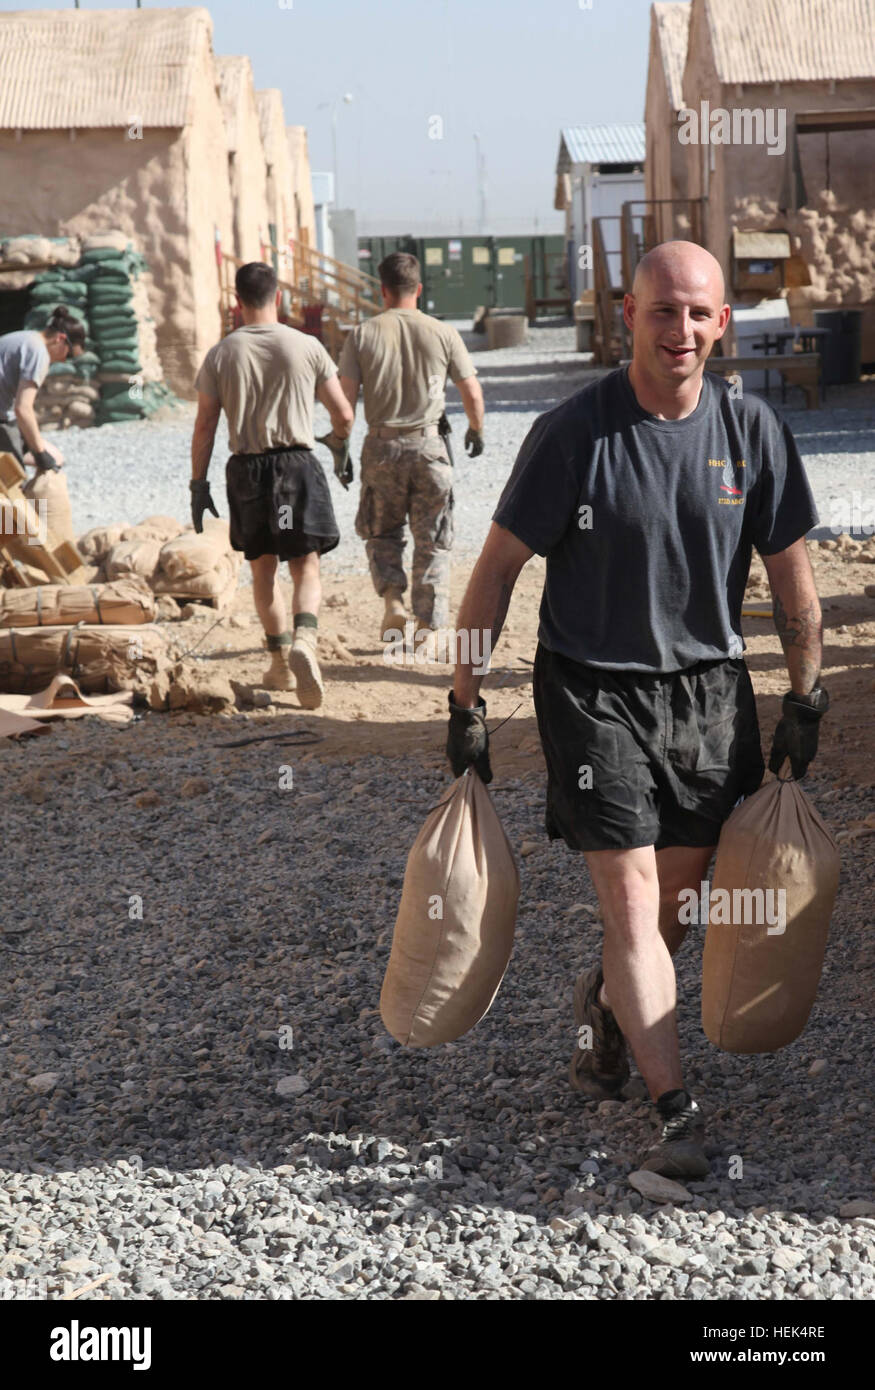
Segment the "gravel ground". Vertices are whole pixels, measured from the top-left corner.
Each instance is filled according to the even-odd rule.
[[[514,958],[492,1012],[461,1042],[426,1052],[405,1052],[383,1031],[377,1008],[408,846],[447,780],[443,768],[375,758],[324,765],[272,742],[229,751],[221,742],[256,727],[240,717],[212,721],[179,715],[173,728],[156,715],[122,731],[82,724],[56,729],[35,764],[28,746],[0,747],[3,779],[23,793],[3,810],[5,882],[27,887],[17,911],[4,891],[0,1055],[0,1227],[6,1232],[0,1274],[7,1297],[104,1281],[84,1298],[227,1299],[871,1299],[875,1294],[871,1091],[859,1062],[872,1056],[872,1013],[859,982],[867,886],[873,884],[872,836],[849,840],[825,975],[808,1030],[792,1047],[770,1056],[725,1056],[706,1043],[698,1017],[701,940],[689,941],[679,959],[680,1029],[689,1085],[706,1109],[713,1174],[675,1204],[658,1206],[631,1191],[626,1178],[654,1131],[637,1076],[624,1102],[588,1103],[569,1091],[565,1072],[575,1036],[569,989],[577,969],[597,956],[600,934],[591,887],[580,862],[542,836],[543,792],[523,783],[495,784],[494,797],[514,846],[538,836],[521,860],[522,896]],[[816,774],[809,784],[835,829],[866,813],[865,790],[828,787]],[[294,766],[294,789],[278,790],[280,765]]]
[[[450,386],[448,400],[456,459],[456,556],[470,559],[479,553],[496,502],[523,439],[535,418],[592,379],[592,370],[574,349],[574,330],[565,326],[533,328],[526,347],[488,351],[479,336],[465,333],[478,367],[487,403],[486,451],[478,461],[469,460],[462,449],[465,423],[456,391]],[[189,517],[189,454],[194,407],[186,402],[160,420],[110,425],[97,429],[64,431],[57,439],[68,461],[68,480],[75,523],[79,532],[115,521],[137,522],[150,513],[168,514],[187,524]],[[832,524],[834,501],[851,508],[855,491],[875,507],[875,383],[830,392],[828,409],[817,412],[781,409],[776,391],[773,399],[795,432],[824,525]],[[342,535],[341,544],[323,562],[326,573],[356,573],[366,571],[363,547],[353,530],[359,487],[344,492],[332,479],[332,495]],[[213,488],[220,511],[227,516],[223,465],[229,451],[223,418],[219,429],[213,465]],[[365,430],[360,406],[352,438],[356,472]],[[317,435],[330,427],[326,413],[319,407]],[[317,445],[317,453],[330,471],[328,451]]]

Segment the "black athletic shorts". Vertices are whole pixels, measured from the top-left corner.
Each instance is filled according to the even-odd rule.
[[[246,559],[251,560],[270,553],[285,561],[313,552],[326,553],[338,545],[340,537],[327,481],[322,467],[312,450],[301,448],[272,450],[254,455],[232,455],[226,466],[226,480],[230,517],[230,539],[233,548],[244,553]]]
[[[561,838],[576,851],[678,846],[703,847],[716,844],[722,824],[738,800],[759,788],[765,771],[752,683],[743,658],[708,661],[669,675],[648,675],[587,667],[538,645],[534,667],[534,702],[548,773],[546,828],[551,839]]]

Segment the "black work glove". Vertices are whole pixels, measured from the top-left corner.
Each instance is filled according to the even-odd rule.
[[[325,444],[332,454],[334,462],[334,471],[337,478],[346,491],[353,480],[353,466],[350,454],[350,444],[348,438],[342,439],[332,431],[323,436],[317,438],[317,442]]]
[[[33,453],[34,463],[38,473],[42,474],[47,471],[61,472],[61,466],[57,461],[52,453],[47,450]]]
[[[469,766],[473,767],[484,783],[489,783],[493,777],[489,759],[485,701],[481,697],[477,707],[471,709],[455,705],[452,689],[447,697],[450,714],[446,752],[455,776],[460,777]]]
[[[211,496],[208,479],[192,480],[190,484],[191,496],[191,515],[195,532],[199,534],[203,532],[203,516],[206,511],[210,511],[217,519],[219,515]]]
[[[809,696],[798,696],[791,691],[784,696],[782,707],[782,717],[775,730],[769,761],[769,770],[777,775],[785,760],[790,758],[792,777],[798,781],[803,777],[818,748],[819,721],[830,705],[826,689],[816,686]]]
[[[473,458],[482,454],[484,448],[482,432],[471,427],[469,427],[466,432],[464,442],[466,450],[469,456]]]

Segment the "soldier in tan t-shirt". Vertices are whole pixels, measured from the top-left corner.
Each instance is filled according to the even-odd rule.
[[[316,656],[317,620],[321,596],[320,555],[338,545],[339,535],[325,473],[312,451],[314,396],[329,410],[333,433],[324,438],[335,456],[335,470],[344,483],[353,414],[339,386],[333,361],[319,340],[277,322],[277,277],[270,266],[255,261],[237,270],[236,288],[244,325],[210,349],[197,375],[198,411],[192,444],[192,513],[195,530],[200,532],[205,509],[218,516],[210,494],[207,474],[219,417],[224,408],[233,452],[226,469],[231,544],[251,562],[255,607],[264,628],[271,664],[262,682],[269,689],[290,689],[293,681],[302,707],[317,708],[323,700],[323,683]],[[288,561],[293,585],[294,636],[288,632],[285,604],[278,583],[279,561]]]
[[[403,630],[407,615],[403,598],[407,585],[403,562],[405,523],[409,522],[413,539],[412,606],[417,630],[445,627],[449,616],[449,555],[453,537],[452,468],[437,424],[444,411],[444,392],[448,376],[459,390],[469,423],[464,442],[472,458],[482,453],[483,399],[473,363],[458,332],[415,308],[421,290],[419,261],[412,255],[397,253],[388,256],[379,267],[385,311],[355,328],[345,342],[339,363],[340,385],[354,411],[361,385],[368,430],[361,461],[361,496],[356,522],[357,533],[364,539],[374,587],[386,603],[381,632],[385,641],[394,640],[388,634]]]

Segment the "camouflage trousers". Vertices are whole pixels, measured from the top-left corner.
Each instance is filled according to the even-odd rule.
[[[408,522],[413,541],[411,608],[420,626],[443,627],[449,623],[450,551],[453,539],[453,510],[452,469],[441,437],[401,436],[392,440],[369,437],[365,440],[361,461],[361,493],[356,522],[356,533],[365,541],[371,576],[378,596],[390,588],[406,591],[407,579],[402,562],[406,543],[405,526]]]

